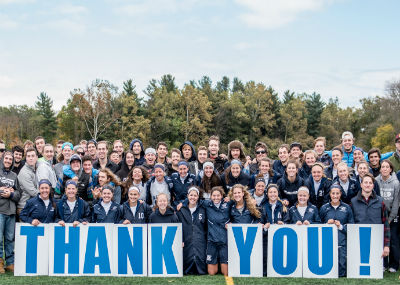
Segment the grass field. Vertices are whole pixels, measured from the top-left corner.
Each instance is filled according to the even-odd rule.
[[[8,273],[0,276],[0,284],[84,284],[209,284],[222,285],[226,284],[226,280],[222,275],[212,276],[185,276],[181,278],[160,278],[138,277],[129,278],[121,277],[51,277],[47,276],[33,277],[14,277],[12,274]],[[349,279],[345,278],[335,279],[317,279],[295,278],[233,278],[234,284],[318,284],[391,284],[400,283],[398,272],[395,274],[385,273],[384,279]]]

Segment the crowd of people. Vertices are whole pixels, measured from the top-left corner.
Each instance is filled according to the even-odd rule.
[[[255,145],[253,155],[245,155],[243,143],[236,140],[229,143],[227,155],[219,153],[219,136],[210,136],[208,145],[196,147],[187,140],[178,148],[168,149],[166,142],[160,142],[154,147],[145,147],[139,139],[134,139],[126,150],[121,140],[116,140],[110,145],[107,141],[83,140],[77,145],[60,140],[55,147],[39,136],[33,141],[26,141],[23,146],[16,145],[7,151],[4,141],[0,141],[0,272],[14,271],[14,239],[16,222],[25,222],[36,226],[42,223],[57,223],[62,226],[69,222],[75,225],[93,223],[137,224],[152,223],[183,223],[183,264],[184,274],[228,274],[227,223],[261,223],[263,227],[264,275],[267,267],[268,229],[273,224],[288,224],[305,225],[320,223],[332,224],[338,228],[339,276],[346,276],[346,225],[351,224],[384,224],[384,243],[381,248],[385,271],[395,272],[399,269],[400,249],[398,222],[400,165],[400,133],[395,138],[395,151],[383,154],[375,147],[366,152],[354,144],[354,138],[351,132],[343,132],[339,146],[327,151],[325,137],[315,138],[313,149],[303,150],[301,143],[284,144],[279,147],[277,160],[268,159],[269,150],[265,143],[259,142]]]

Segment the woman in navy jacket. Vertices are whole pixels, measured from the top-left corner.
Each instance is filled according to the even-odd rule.
[[[238,160],[235,159],[230,162],[231,164],[225,171],[221,176],[222,184],[227,194],[234,184],[241,184],[244,186],[248,186],[250,183],[250,177],[248,174],[244,173],[242,167],[242,163]]]
[[[262,212],[262,209],[265,204],[268,200],[266,188],[266,182],[263,177],[257,177],[255,180],[255,189],[250,190],[250,192],[253,198],[255,199],[256,205],[260,212]]]
[[[121,212],[120,205],[112,201],[114,188],[110,185],[106,185],[102,187],[101,194],[101,199],[93,206],[92,221],[94,223],[113,223],[117,224],[120,220]]]
[[[351,207],[347,204],[341,201],[341,196],[343,192],[342,188],[339,184],[335,183],[330,188],[329,197],[330,195],[330,202],[323,205],[320,210],[320,216],[322,223],[333,224],[337,226],[338,230],[338,251],[339,273],[340,277],[346,276],[346,270],[347,248],[346,244],[347,236],[347,223],[354,223],[353,213]]]
[[[287,209],[279,198],[279,192],[277,184],[270,184],[267,188],[267,202],[263,205],[262,209],[261,222],[263,225],[264,230],[263,233],[263,272],[265,276],[267,273],[267,261],[268,239],[268,230],[271,224],[277,224],[281,225],[289,222],[289,214]]]
[[[220,186],[215,186],[211,192],[211,201],[204,201],[203,205],[206,209],[207,220],[208,224],[207,245],[207,261],[206,259],[208,274],[211,275],[215,275],[218,271],[218,264],[221,264],[221,270],[223,275],[227,276],[228,272],[228,265],[227,234],[226,225],[230,220],[230,208],[232,203],[223,201],[224,189]]]
[[[56,205],[50,193],[52,185],[50,181],[46,179],[39,180],[39,194],[35,197],[28,200],[20,214],[20,218],[22,222],[29,223],[35,226],[39,225],[41,223],[54,223],[56,216]]]
[[[183,250],[183,262],[184,274],[207,274],[206,256],[207,242],[207,227],[206,212],[205,208],[201,205],[203,201],[199,200],[201,193],[198,187],[193,186],[188,189],[187,198],[177,212],[177,216],[182,224],[183,232],[183,241],[184,245]]]
[[[329,201],[329,191],[331,184],[331,180],[325,177],[324,172],[324,166],[321,162],[317,162],[312,166],[311,170],[311,174],[307,181],[306,180],[305,186],[309,189],[310,193],[310,202],[319,208],[323,205]]]
[[[287,164],[284,176],[278,180],[277,184],[279,188],[280,196],[285,206],[291,206],[295,204],[297,200],[297,192],[300,187],[305,185],[305,181],[299,176],[298,171],[298,163],[294,160],[290,160]]]
[[[77,196],[77,183],[73,180],[68,180],[65,185],[65,194],[62,198],[57,204],[57,215],[56,222],[62,226],[65,226],[65,223],[73,223],[74,228],[81,223],[85,225],[90,221],[90,208],[87,202],[78,197]]]
[[[179,220],[177,216],[171,206],[169,205],[168,200],[169,197],[165,193],[161,193],[157,195],[155,211],[150,215],[149,219],[149,223],[179,223]]]
[[[276,183],[280,177],[278,173],[275,172],[272,168],[272,163],[270,159],[266,157],[263,157],[258,163],[258,173],[251,176],[250,187],[251,189],[255,187],[257,177],[263,177],[267,186],[271,183]]]
[[[357,195],[357,194],[361,189],[360,187],[354,179],[350,178],[351,177],[347,163],[343,162],[341,162],[337,165],[338,175],[333,181],[333,183],[336,183],[340,185],[342,190],[341,199],[344,203],[349,204],[350,204],[352,198]]]
[[[231,189],[229,193],[229,197],[232,202],[232,205],[230,213],[230,219],[232,223],[236,223],[251,224],[257,223],[260,221],[261,215],[258,209],[255,201],[250,194],[246,189],[246,187],[240,184],[235,184]]]
[[[124,202],[121,208],[121,218],[120,223],[125,224],[144,224],[148,222],[149,217],[153,211],[152,212],[152,208],[143,201],[139,201],[139,197],[141,196],[141,191],[137,186],[131,186],[128,191],[127,196],[128,196],[128,200]],[[143,192],[147,190],[142,190]]]
[[[296,204],[289,209],[290,223],[300,225],[307,225],[321,222],[318,211],[317,207],[313,205],[309,202],[309,190],[306,186],[301,186],[298,190],[297,196],[298,200]]]

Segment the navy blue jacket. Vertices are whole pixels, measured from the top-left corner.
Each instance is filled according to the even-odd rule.
[[[321,223],[321,220],[318,211],[317,207],[313,205],[310,203],[308,203],[304,216],[302,218],[297,208],[297,205],[292,206],[289,210],[290,222],[291,224],[295,224],[299,221],[303,222],[307,220],[308,222],[309,220],[310,224]]]
[[[318,156],[317,161],[322,163],[326,166],[328,166],[332,164],[332,160],[328,153],[324,153],[319,157]]]
[[[375,180],[374,185],[374,191],[379,197],[380,195],[380,188],[377,182]],[[361,180],[359,175],[357,175],[355,181],[356,179],[357,186],[359,190],[363,189],[361,187]]]
[[[230,212],[230,219],[232,223],[249,224],[255,224],[260,222],[260,218],[253,216],[247,207],[246,202],[244,202],[244,207],[242,213],[236,208],[236,202],[233,202]]]
[[[282,200],[283,199],[287,199],[289,202],[289,206],[295,205],[297,201],[297,192],[300,187],[305,185],[305,181],[298,175],[297,175],[295,180],[293,183],[289,181],[286,174],[281,178],[279,179],[277,184],[279,189],[279,194]]]
[[[145,203],[140,203],[138,200],[136,211],[134,217],[130,208],[129,201],[125,201],[121,206],[121,212],[120,223],[122,223],[126,220],[129,220],[131,224],[143,224],[148,223],[148,220],[152,212],[153,212],[151,207]]]
[[[204,201],[203,205],[206,209],[207,220],[208,224],[208,230],[207,241],[216,243],[221,244],[227,244],[227,231],[225,226],[230,220],[230,209],[232,205],[232,202],[225,203],[227,202],[222,201],[218,209],[212,201]]]
[[[25,206],[21,212],[20,217],[21,221],[27,223],[31,223],[35,219],[39,220],[42,223],[54,223],[56,216],[56,210],[53,206],[54,201],[51,198],[47,209],[43,201],[39,196],[41,195],[39,193],[37,196],[30,199],[26,202]]]
[[[351,199],[355,196],[356,196],[359,191],[361,190],[360,186],[355,179],[349,178],[349,186],[347,192],[347,194],[343,191],[341,195],[341,199],[344,203],[349,204],[351,203]],[[336,177],[333,181],[333,183],[340,184],[339,179],[339,177]]]
[[[194,174],[188,173],[184,181],[184,183],[182,183],[179,173],[173,173],[170,178],[171,178],[173,185],[173,187],[171,191],[171,196],[173,200],[173,205],[175,206],[184,201],[187,197],[187,192],[190,187],[191,186],[196,184],[196,177]]]
[[[173,209],[170,207],[169,207],[165,210],[167,211],[163,214],[161,214],[158,208],[149,216],[149,223],[179,223],[179,220]]]
[[[326,168],[325,167],[324,173],[326,177],[332,180],[334,179],[333,176],[333,163],[331,164]]]
[[[56,222],[63,220],[66,223],[73,223],[74,221],[85,222],[90,222],[91,217],[90,216],[90,208],[87,202],[81,199],[82,198],[77,198],[74,209],[73,208],[72,214],[69,207],[67,203],[67,197],[64,195],[61,200],[57,203],[57,215]]]
[[[317,193],[316,195],[316,190],[314,187],[314,180],[312,176],[311,175],[307,181],[306,179],[305,186],[309,189],[310,193],[310,202],[318,208],[319,208],[324,204],[328,202],[329,202],[329,193],[330,187],[332,183],[331,180],[325,177],[322,178],[318,190],[317,188]]]
[[[271,204],[267,201],[264,205],[262,209],[262,214],[261,223],[265,224],[268,223],[275,224],[279,221],[281,221],[286,224],[287,223],[289,223],[289,212],[287,209],[284,213],[282,203],[279,201],[276,202],[276,206],[273,214]],[[274,220],[272,220],[272,215],[274,218]]]
[[[224,172],[221,176],[221,180],[226,193],[228,193],[231,188],[236,184],[240,184],[244,186],[249,186],[250,182],[250,176],[242,171],[241,169],[241,171],[238,177],[236,177],[236,178],[232,176],[231,172],[229,172],[228,177],[228,182],[227,182],[225,177],[225,173]]]
[[[338,230],[338,246],[345,246],[346,244],[347,228],[347,224],[354,224],[353,212],[351,208],[348,204],[344,203],[341,201],[339,206],[335,209],[331,204],[332,203],[327,203],[322,206],[319,213],[322,223],[327,223],[331,219],[340,221],[342,228]]]
[[[284,166],[280,160],[275,160],[273,164],[273,170],[277,173],[282,177],[285,175],[286,167],[287,166]]]
[[[207,240],[207,222],[206,209],[202,205],[203,201],[200,201],[192,215],[189,209],[187,200],[185,200],[181,208],[177,213],[179,220],[182,224],[184,245],[183,250],[183,261],[184,275],[193,272],[194,266],[199,274],[207,274],[206,256]]]
[[[303,177],[303,180],[306,180],[310,177],[311,173],[311,169],[305,162],[302,167],[299,170],[299,174],[302,179]]]
[[[112,201],[111,200],[111,205],[107,215],[104,208],[101,204],[102,199],[101,201],[100,199],[99,202],[95,204],[94,203],[92,214],[92,223],[115,223],[115,224],[119,223],[121,215],[121,210],[120,205]]]

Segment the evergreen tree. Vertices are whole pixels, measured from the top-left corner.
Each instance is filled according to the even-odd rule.
[[[41,118],[39,123],[41,127],[41,134],[47,142],[52,142],[54,138],[57,131],[57,125],[56,120],[55,113],[52,108],[53,108],[53,101],[45,92],[41,92],[37,99],[35,103],[35,107],[37,111]]]
[[[305,96],[306,100],[305,100],[307,112],[306,116],[307,120],[307,131],[308,135],[315,137],[317,137],[319,133],[320,129],[321,115],[324,109],[325,104],[324,103],[321,99],[321,98],[320,94],[316,94],[315,92],[311,95],[309,95],[305,94]]]

